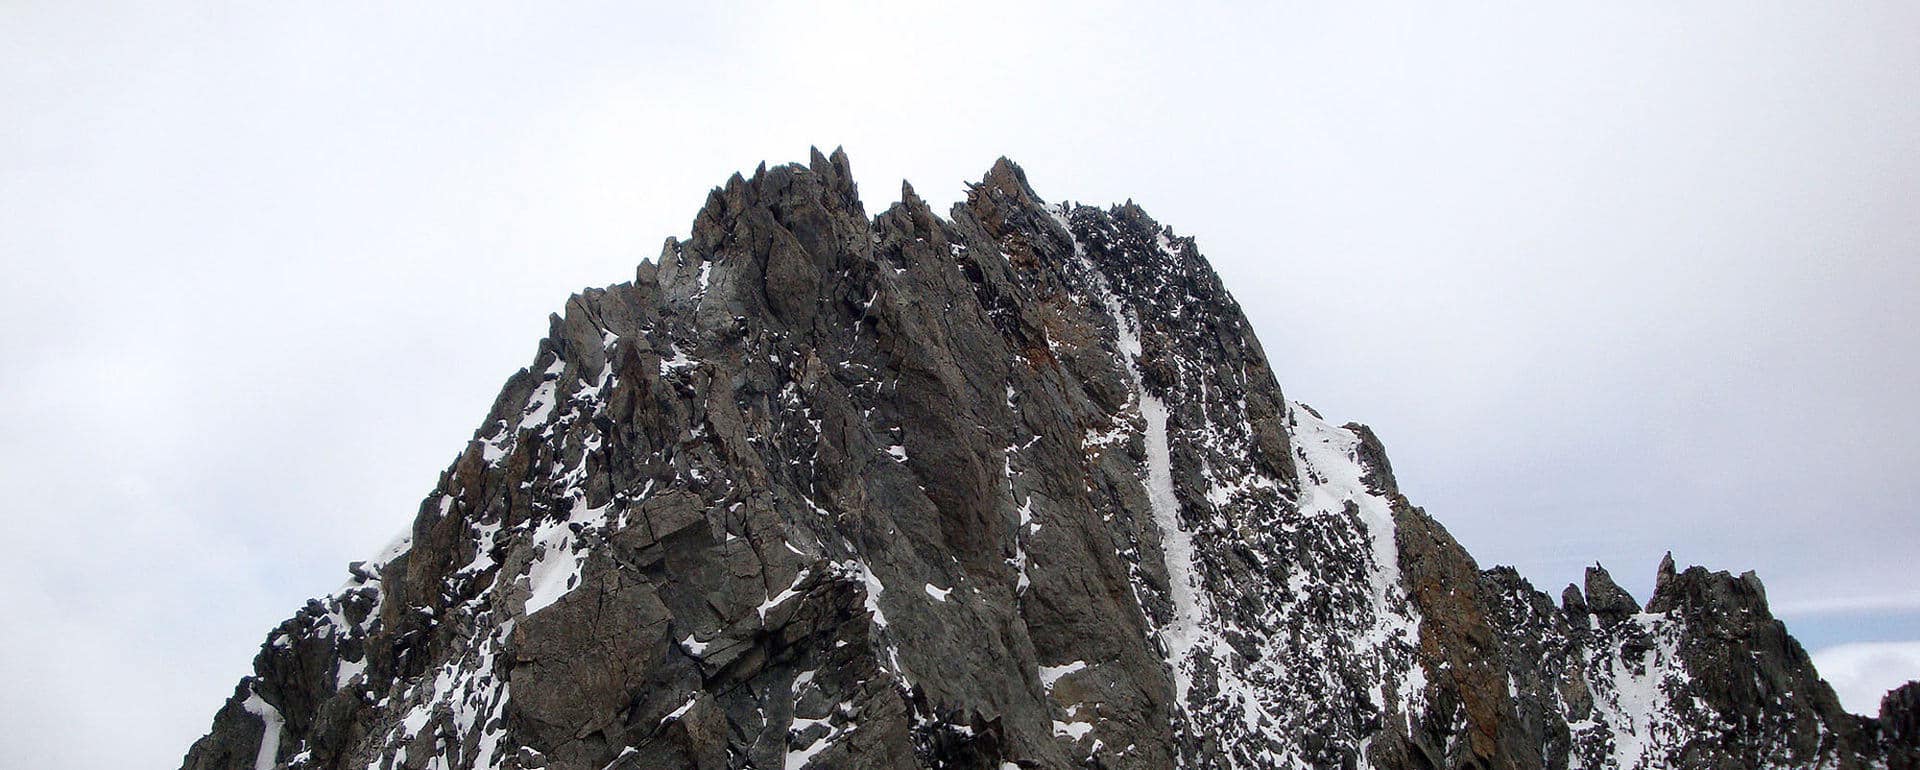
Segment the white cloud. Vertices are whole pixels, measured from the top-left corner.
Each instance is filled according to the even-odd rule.
[[[1820,675],[1834,688],[1844,708],[1855,713],[1868,716],[1877,716],[1881,698],[1890,690],[1909,681],[1920,680],[1920,641],[1900,642],[1869,642],[1842,644],[1822,649],[1811,654]]]
[[[1857,595],[1840,595],[1812,598],[1792,598],[1773,602],[1771,609],[1775,615],[1783,617],[1866,612],[1905,613],[1920,611],[1920,593],[1908,593]]]

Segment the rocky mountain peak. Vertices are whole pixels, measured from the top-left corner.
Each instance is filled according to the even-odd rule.
[[[1336,425],[1284,395],[1245,317],[1197,248],[1131,203],[1106,209],[1048,204],[1004,157],[943,217],[903,184],[901,199],[869,218],[842,150],[806,163],[763,167],[711,191],[686,240],[672,239],[627,282],[574,295],[391,548],[351,568],[348,583],[277,626],[184,768],[1270,768],[1872,767],[1913,757],[1912,692],[1894,693],[1880,721],[1846,715],[1767,606],[1757,579],[1662,563],[1656,593],[1643,610],[1598,564],[1556,605],[1509,567],[1483,571],[1442,526],[1400,493],[1382,441],[1362,424]]]
[[[1614,582],[1609,573],[1602,565],[1597,564],[1585,570],[1585,603],[1590,612],[1605,622],[1618,622],[1639,612],[1641,606],[1628,592]]]

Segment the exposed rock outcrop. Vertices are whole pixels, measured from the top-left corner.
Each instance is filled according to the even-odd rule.
[[[1911,687],[1891,696],[1879,722],[1847,715],[1766,605],[1758,579],[1666,565],[1644,610],[1597,565],[1558,607],[1508,567],[1483,571],[1442,526],[1400,494],[1382,443],[1364,425],[1337,426],[1285,396],[1238,306],[1194,246],[1132,206],[1048,206],[1004,158],[943,219],[906,186],[899,202],[869,219],[842,152],[733,178],[710,195],[686,241],[672,239],[626,283],[576,294],[395,544],[275,630],[184,768],[1360,768],[1866,767],[1912,755],[1916,696]]]

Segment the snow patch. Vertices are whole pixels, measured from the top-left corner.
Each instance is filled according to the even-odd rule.
[[[660,374],[664,376],[680,369],[689,368],[697,365],[698,361],[690,357],[676,344],[670,344],[671,356],[662,358],[659,367]]]
[[[1181,522],[1179,502],[1172,481],[1167,407],[1161,399],[1147,392],[1138,369],[1143,348],[1136,327],[1112,291],[1101,285],[1101,297],[1115,325],[1119,348],[1141,415],[1146,422],[1145,439],[1148,458],[1147,491],[1155,522],[1161,533],[1161,542],[1175,615],[1158,631],[1173,671],[1177,702],[1184,709],[1192,681],[1185,662],[1195,647],[1195,638],[1202,614],[1199,597],[1194,584],[1192,539]]]
[[[677,720],[684,716],[696,703],[700,694],[699,690],[689,694],[688,699],[680,706],[673,711],[664,716],[661,720],[661,724],[665,724],[672,721]]]
[[[1043,666],[1039,668],[1039,676],[1044,689],[1050,692],[1059,680],[1069,675],[1088,668],[1088,663],[1077,660],[1069,663],[1057,666]]]
[[[797,575],[790,586],[778,594],[770,597],[756,608],[763,625],[769,611],[783,604],[787,601],[800,594],[799,587],[804,580],[810,575],[810,571],[803,569]]]
[[[1052,723],[1053,731],[1056,736],[1066,737],[1077,742],[1093,730],[1093,725],[1086,722],[1066,722],[1055,720]]]
[[[348,661],[343,658],[336,661],[335,676],[336,690],[344,689],[349,686],[354,678],[363,674],[367,666],[366,656],[364,652],[360,661]]]
[[[1576,730],[1576,735],[1600,732],[1611,747],[1613,768],[1657,767],[1666,764],[1670,750],[1683,740],[1683,723],[1671,694],[1682,690],[1690,679],[1680,656],[1679,645],[1685,629],[1682,621],[1662,614],[1639,613],[1611,632],[1615,634],[1637,636],[1649,642],[1638,656],[1630,656],[1618,639],[1603,645],[1597,659],[1583,667],[1599,724],[1588,723],[1585,730]]]
[[[1291,438],[1300,463],[1302,481],[1297,505],[1309,519],[1342,516],[1352,504],[1370,539],[1368,581],[1371,589],[1375,623],[1355,643],[1372,649],[1399,642],[1418,646],[1420,619],[1406,595],[1398,563],[1397,532],[1390,501],[1369,489],[1363,478],[1366,470],[1358,460],[1360,437],[1347,428],[1332,425],[1300,403],[1290,403]],[[1398,697],[1401,705],[1423,702],[1424,679],[1417,663],[1405,674]]]
[[[530,615],[551,605],[578,585],[588,550],[577,540],[576,529],[581,532],[604,526],[610,505],[587,508],[583,501],[576,501],[575,511],[565,519],[543,521],[535,530],[534,541],[537,554],[526,575],[532,589],[523,611]]]
[[[250,686],[249,696],[242,704],[243,708],[261,719],[263,726],[263,730],[254,763],[255,770],[272,770],[275,764],[283,733],[284,719],[279,710],[264,700],[256,691],[252,691]]]

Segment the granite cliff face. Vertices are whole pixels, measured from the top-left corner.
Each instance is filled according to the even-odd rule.
[[[1106,210],[1045,204],[1004,159],[943,219],[912,193],[869,220],[841,153],[734,178],[711,194],[686,241],[672,240],[628,282],[571,297],[528,368],[513,375],[474,438],[425,499],[405,536],[270,633],[254,663],[183,768],[1362,768],[1913,767],[1915,690],[1891,695],[1881,721],[1847,715],[1767,606],[1758,578],[1662,565],[1657,592],[1643,607],[1596,567],[1557,604],[1507,567],[1482,571],[1441,526],[1399,493],[1382,445],[1364,425],[1337,425],[1284,396],[1240,309],[1195,248],[1131,204]]]

